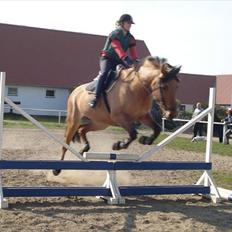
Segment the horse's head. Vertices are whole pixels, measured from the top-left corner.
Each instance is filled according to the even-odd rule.
[[[152,82],[152,83],[157,90],[153,92],[153,95],[155,99],[159,102],[162,109],[165,115],[164,116],[169,119],[176,117],[177,113],[177,108],[176,93],[178,86],[179,80],[177,76],[179,72],[181,67],[174,67],[168,64],[164,68],[166,69],[162,69],[162,73],[163,75],[159,78],[158,82]]]
[[[174,118],[177,114],[177,108],[176,93],[179,81],[177,75],[179,72],[181,67],[175,67],[168,64],[166,59],[161,58],[157,57],[147,57],[143,62],[140,68],[140,74],[141,78],[146,85],[149,89],[152,95],[155,100],[160,106],[163,112],[164,116],[168,119]]]

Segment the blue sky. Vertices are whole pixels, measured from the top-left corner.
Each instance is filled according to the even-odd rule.
[[[132,15],[136,24],[132,27],[131,32],[137,39],[141,39],[145,41],[152,55],[162,56],[168,58],[169,62],[174,65],[182,65],[182,72],[213,75],[218,74],[232,74],[232,1],[138,1],[96,1],[47,1],[43,0],[39,1],[0,1],[0,23],[6,23],[53,29],[86,33],[103,35],[107,35],[114,29],[115,21],[124,13],[128,13]]]

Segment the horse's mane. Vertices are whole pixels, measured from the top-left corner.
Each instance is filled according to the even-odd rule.
[[[155,68],[160,69],[161,69],[161,72],[165,75],[174,67],[168,63],[167,59],[162,57],[156,56],[148,56],[143,58],[133,67],[133,69],[129,71],[125,77],[122,79],[129,81],[127,80],[132,80],[133,78],[132,74],[138,72],[139,70],[144,64],[147,61],[151,62],[154,66]]]
[[[167,59],[162,57],[156,56],[148,56],[144,58],[140,60],[140,61],[135,67],[135,71],[138,71],[139,70],[142,65],[143,67],[143,65],[145,61],[149,61],[157,68],[161,69],[163,73],[167,73],[173,66],[172,66],[168,63]]]

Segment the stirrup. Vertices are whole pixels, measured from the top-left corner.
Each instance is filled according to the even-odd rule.
[[[89,105],[91,108],[95,108],[97,104],[97,99],[96,98],[92,100],[89,104]]]

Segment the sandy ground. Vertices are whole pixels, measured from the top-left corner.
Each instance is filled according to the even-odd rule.
[[[94,197],[85,197],[74,198],[70,197],[42,198],[9,198],[9,208],[0,211],[0,232],[10,231],[43,231],[43,232],[54,231],[156,231],[232,231],[232,204],[227,202],[215,204],[198,196],[174,195],[170,196],[162,196],[140,197],[126,198],[126,205],[107,205],[105,202]],[[61,148],[40,131],[31,129],[23,130],[6,129],[4,132],[3,151],[3,159],[59,159]],[[105,178],[105,172],[97,171],[63,171],[60,176],[54,177],[50,171],[17,170],[3,171],[3,182],[5,186],[74,186],[76,185],[101,186]],[[195,183],[202,173],[197,171],[193,172],[189,171],[139,171],[135,172],[123,171],[118,174],[119,184],[123,185],[162,184],[190,184]],[[100,132],[96,132],[89,135],[93,151],[111,151],[111,146],[113,142],[126,136],[120,133]],[[204,160],[204,154],[164,149],[151,159],[155,160]],[[221,170],[232,170],[232,158],[213,155],[214,169]],[[150,148],[149,146],[143,146],[135,142],[125,153],[140,154]],[[57,137],[63,138],[63,130],[54,130],[53,132]],[[68,153],[66,159],[76,159],[72,154]]]

